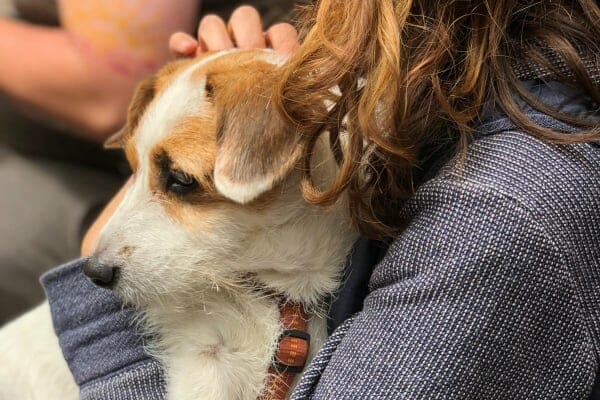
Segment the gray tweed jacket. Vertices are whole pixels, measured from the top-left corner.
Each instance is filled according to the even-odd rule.
[[[598,373],[600,353],[600,144],[555,145],[542,142],[517,130],[502,114],[490,114],[482,125],[464,160],[449,162],[419,188],[415,196],[401,211],[412,223],[394,242],[368,278],[368,293],[361,308],[338,327],[307,369],[292,396],[293,400],[318,399],[561,399],[590,399]],[[83,400],[163,399],[163,379],[157,364],[140,353],[141,345],[127,324],[128,310],[122,310],[115,301],[95,294],[99,289],[86,282],[76,264],[51,273],[44,278],[62,348],[80,386]],[[575,115],[582,115],[599,106],[564,86],[527,81],[531,91],[548,104]],[[540,124],[570,132],[572,128],[524,107],[531,119]],[[342,293],[336,302],[359,304],[360,293]],[[103,309],[102,330],[93,312]],[[355,262],[350,268],[356,271],[368,267]],[[113,306],[113,319],[105,310]],[[109,337],[116,332],[119,340]]]
[[[559,146],[544,143],[518,131],[506,118],[494,114],[480,129],[480,137],[471,146],[464,161],[451,161],[434,178],[423,184],[403,211],[412,223],[393,243],[372,274],[363,308],[336,330],[305,373],[292,399],[589,399],[598,372],[600,351],[600,146],[594,144]],[[546,102],[572,114],[581,115],[590,109],[589,101],[562,85],[529,83],[530,89]],[[546,116],[529,110],[529,116],[541,125],[571,130]]]

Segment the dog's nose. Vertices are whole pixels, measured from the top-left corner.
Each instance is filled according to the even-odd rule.
[[[86,261],[83,267],[84,274],[96,285],[105,288],[110,288],[116,281],[118,267],[103,263],[94,257],[92,257]]]

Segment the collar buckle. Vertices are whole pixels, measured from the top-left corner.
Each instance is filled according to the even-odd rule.
[[[310,347],[310,336],[307,332],[295,329],[287,329],[282,332],[279,341],[276,356],[272,363],[272,368],[279,373],[287,373],[298,374],[303,371],[308,357],[308,351]]]

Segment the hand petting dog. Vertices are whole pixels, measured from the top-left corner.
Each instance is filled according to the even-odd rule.
[[[260,16],[257,10],[249,6],[242,6],[235,10],[227,24],[219,17],[215,15],[205,16],[200,22],[197,32],[197,39],[183,32],[176,33],[171,36],[169,46],[174,55],[180,57],[189,57],[209,51],[215,51],[224,50],[236,47],[240,49],[271,48],[282,55],[290,56],[299,48],[298,34],[295,28],[290,24],[282,23],[274,25],[264,32]]]

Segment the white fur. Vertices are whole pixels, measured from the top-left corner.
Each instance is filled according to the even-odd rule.
[[[214,181],[217,190],[226,197],[241,204],[247,204],[272,188],[274,183],[275,179],[271,174],[258,178],[251,182],[238,183],[229,179],[227,174],[222,173],[217,163],[214,174]]]
[[[79,400],[79,391],[63,357],[55,334],[52,325],[48,303],[46,302],[6,326],[0,332],[0,400]]]
[[[204,212],[199,223],[184,226],[169,216],[161,199],[150,191],[150,149],[169,132],[169,127],[180,118],[200,110],[187,105],[190,98],[202,100],[203,88],[191,84],[190,75],[202,63],[211,62],[206,58],[184,70],[148,109],[141,122],[137,142],[140,165],[133,182],[120,206],[102,231],[95,256],[107,264],[121,266],[120,277],[114,291],[127,302],[140,307],[140,324],[159,338],[149,351],[163,362],[168,378],[168,400],[255,400],[262,391],[281,330],[277,302],[254,288],[256,284],[285,295],[291,300],[305,304],[309,312],[310,358],[327,338],[322,300],[338,287],[343,263],[357,235],[350,226],[345,200],[326,211],[305,203],[300,192],[298,172],[292,172],[280,186],[275,199],[266,209],[259,211],[250,207],[215,207]],[[338,170],[325,139],[321,138],[313,157],[318,183],[330,182]],[[27,323],[20,321],[9,335],[18,335]],[[46,400],[64,400],[70,397],[45,397]],[[275,59],[272,53],[265,52],[267,59]],[[245,195],[233,194],[243,200]],[[122,252],[127,246],[132,251]]]

